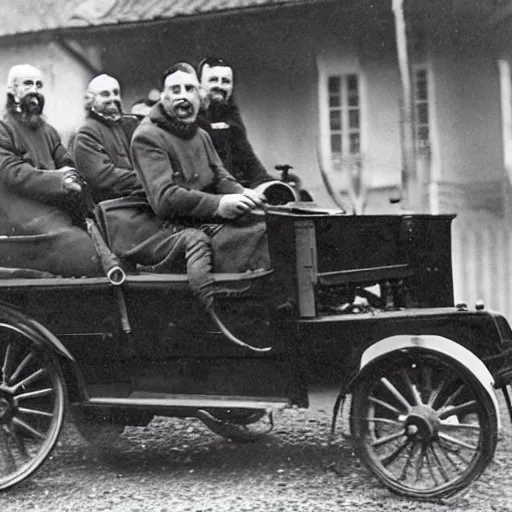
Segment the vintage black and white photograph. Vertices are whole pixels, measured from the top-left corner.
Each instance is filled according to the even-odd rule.
[[[4,512],[406,512],[512,512],[512,0],[0,0],[0,254],[0,510]]]

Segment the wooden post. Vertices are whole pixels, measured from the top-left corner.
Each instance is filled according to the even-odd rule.
[[[415,135],[413,101],[409,63],[405,20],[403,6],[404,0],[393,0],[392,5],[395,21],[395,30],[399,68],[402,88],[402,94],[400,104],[401,150],[402,170],[401,168],[402,191],[402,196],[401,205],[403,209],[410,210],[418,207],[419,195],[416,171]]]

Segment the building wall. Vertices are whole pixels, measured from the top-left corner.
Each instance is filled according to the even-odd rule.
[[[497,65],[494,56],[483,53],[458,53],[448,50],[434,55],[433,64],[436,92],[436,108],[441,139],[441,162],[443,179],[459,182],[498,180],[503,177],[503,153],[501,125],[499,78]]]

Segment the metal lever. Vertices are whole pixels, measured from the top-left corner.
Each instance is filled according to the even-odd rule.
[[[275,165],[275,169],[279,171],[281,171],[281,179],[283,182],[287,182],[289,178],[289,170],[294,168],[291,165],[287,164],[281,164],[279,165]]]

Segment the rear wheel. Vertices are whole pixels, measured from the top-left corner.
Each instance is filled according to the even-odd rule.
[[[66,397],[64,380],[59,366],[53,355],[46,349],[38,345],[23,332],[7,324],[0,324],[0,490],[6,489],[22,481],[36,471],[52,451],[62,427],[64,419]]]
[[[350,423],[357,453],[368,468],[391,490],[405,496],[422,499],[437,499],[450,497],[476,480],[493,457],[497,440],[497,415],[491,396],[471,371],[452,358],[423,351],[411,351],[410,353],[394,354],[392,358],[378,364],[368,377],[359,382],[353,394]]]

